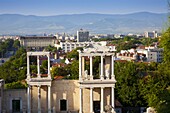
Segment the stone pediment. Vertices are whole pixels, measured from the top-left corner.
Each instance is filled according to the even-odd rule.
[[[93,44],[88,44],[84,47],[83,52],[86,53],[104,53],[111,52],[116,51],[108,46],[103,46],[99,43],[95,44],[97,43]]]

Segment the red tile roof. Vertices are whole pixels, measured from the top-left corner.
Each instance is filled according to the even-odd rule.
[[[55,75],[54,80],[60,80],[64,78],[63,76],[56,76]]]

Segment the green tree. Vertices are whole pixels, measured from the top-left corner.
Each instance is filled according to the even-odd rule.
[[[13,44],[13,46],[16,50],[17,49],[20,47],[20,43],[19,40],[15,40]]]
[[[164,50],[164,62],[168,62],[169,64],[170,60],[170,26],[162,35],[160,39],[160,44],[161,46]]]
[[[51,71],[51,73],[53,77],[56,76],[67,76],[68,74],[68,70],[65,69],[67,68],[59,67],[53,67]]]
[[[138,73],[136,64],[132,62],[128,62],[124,63],[116,62],[115,65],[115,73],[117,82],[116,85],[116,93],[117,91],[116,95],[120,102],[125,106],[130,106],[132,107],[141,106],[145,104],[143,101],[142,97],[139,95],[140,93],[138,89],[138,81],[141,76],[139,73]]]
[[[129,41],[133,39],[133,38],[129,36],[126,36],[122,39],[125,41]]]
[[[5,84],[5,88],[8,89],[22,89],[27,88],[27,87],[26,83],[23,83],[19,81],[15,82],[13,82],[11,83]]]
[[[26,52],[24,48],[20,48],[16,53],[14,56],[13,56],[6,62],[2,65],[0,67],[0,78],[4,79],[6,83],[9,83],[16,82],[16,81],[25,79],[26,75]]]
[[[70,71],[68,72],[70,72],[70,76],[69,79],[78,79],[79,77],[79,64],[78,60],[74,60],[71,65],[68,66],[70,67],[68,67]]]
[[[50,45],[46,47],[45,50],[48,51],[53,52],[57,52],[57,48]]]
[[[82,50],[84,48],[81,47],[79,47],[75,49],[68,53],[67,54],[67,58],[75,58],[73,59],[78,60],[79,56],[79,54],[77,50]]]

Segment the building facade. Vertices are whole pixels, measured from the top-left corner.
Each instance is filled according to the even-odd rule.
[[[145,37],[152,38],[157,38],[159,36],[157,32],[157,31],[150,32],[146,31],[144,34]]]
[[[89,41],[89,31],[86,31],[82,29],[81,29],[77,31],[77,42],[82,42]]]
[[[148,62],[156,62],[161,63],[163,60],[163,48],[153,48],[147,47],[149,48],[142,50],[143,49],[136,50],[139,52],[137,53],[142,53],[146,55],[147,61]]]
[[[79,105],[80,103],[79,113],[95,113],[99,112],[101,113],[110,112],[115,113],[115,106],[114,99],[115,101],[114,91],[116,80],[115,81],[114,68],[114,51],[116,50],[110,50],[107,46],[91,45],[89,47],[84,49],[84,51],[79,51],[79,85],[80,83],[79,90],[79,102],[80,100]],[[99,70],[100,68],[100,74],[99,72],[100,77],[98,78],[95,77],[97,76],[93,74],[93,61],[94,57],[98,57],[97,56],[101,58],[100,63]],[[89,102],[84,102],[83,95],[86,94],[82,91],[85,90],[90,90]],[[87,55],[90,59],[90,72],[88,72],[85,68],[85,57],[87,57]],[[87,111],[85,111],[84,107],[87,103],[89,107],[88,106],[89,110]],[[98,92],[98,96],[94,95],[94,94],[97,90]],[[104,108],[107,106],[108,107],[108,111]],[[110,97],[106,97],[107,94]],[[106,92],[108,90],[110,91],[108,91],[106,95]]]
[[[26,113],[69,113],[67,112],[76,113],[104,113],[109,112],[116,113],[115,104],[115,95],[114,90],[116,81],[114,73],[114,53],[115,49],[111,49],[106,46],[101,46],[100,44],[95,46],[94,45],[90,45],[82,51],[79,51],[79,80],[53,80],[52,82],[50,71],[50,52],[27,52],[27,76],[26,80],[28,85],[27,89],[18,89],[4,90],[4,98],[3,105],[2,109],[4,113],[16,113],[21,112]],[[48,60],[48,67],[47,76],[41,76],[40,67],[40,56],[46,56]],[[31,65],[30,60],[30,56],[37,56],[37,72],[36,77],[31,76],[30,69]],[[99,68],[100,70],[99,77],[96,77],[93,72],[93,59],[96,57],[100,57],[100,64]],[[90,57],[90,71],[88,72],[85,67],[85,57]]]
[[[56,42],[56,37],[52,36],[21,36],[19,39],[21,45],[28,48],[43,48],[49,46],[49,45],[54,46],[54,45]]]
[[[156,62],[161,63],[163,60],[163,48],[149,47],[145,47],[145,49],[135,49],[125,50],[121,50],[121,52],[116,55],[118,59],[132,61],[137,61],[152,62]]]
[[[60,42],[60,45],[55,47],[61,47],[62,50],[66,53],[71,51],[77,48],[78,47],[85,47],[91,44],[94,45],[99,44],[103,46],[106,46],[107,42],[105,41],[101,41],[103,42]]]

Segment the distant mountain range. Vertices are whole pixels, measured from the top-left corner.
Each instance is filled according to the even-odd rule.
[[[0,35],[5,34],[30,34],[57,33],[61,33],[63,32],[75,34],[77,30],[83,28],[81,29],[89,30],[91,34],[92,33],[106,33],[110,34],[117,33],[142,33],[145,31],[151,31],[155,30],[160,31],[164,27],[168,17],[168,15],[164,13],[156,14],[158,13],[141,12],[137,12],[139,13],[125,14],[96,14],[92,13],[84,14],[60,15],[52,16],[38,16],[30,15],[8,14],[1,14],[0,17]]]

